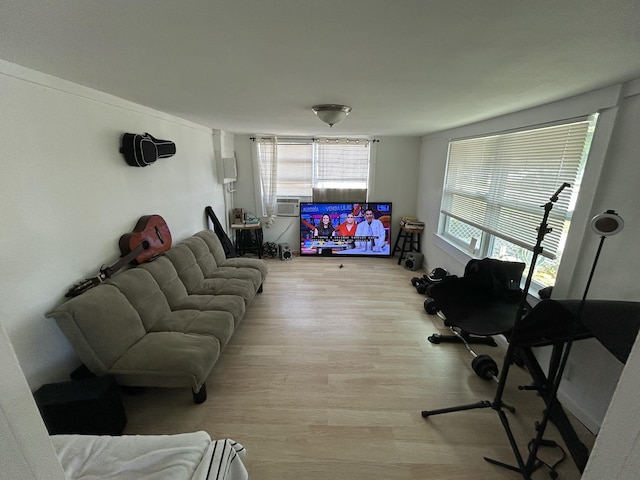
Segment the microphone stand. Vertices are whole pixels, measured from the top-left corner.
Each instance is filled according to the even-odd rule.
[[[530,474],[540,466],[537,456],[538,450],[545,443],[543,439],[548,422],[552,419],[554,408],[559,407],[557,395],[564,371],[566,367],[572,346],[575,341],[589,290],[607,234],[602,234],[584,291],[577,311],[573,318],[569,334],[565,341],[561,351],[562,355],[553,375],[553,380],[550,386],[544,386],[540,388],[547,389],[544,396],[549,399],[540,422],[536,422],[536,435],[530,445],[528,460],[523,468],[520,462],[518,468],[484,457],[489,462],[521,473],[526,480],[531,479]],[[588,457],[588,451],[585,458],[580,458],[581,462],[577,462],[578,469],[582,474]],[[510,345],[514,343],[512,335]],[[521,387],[521,389],[531,389],[533,388]],[[606,213],[616,213],[611,210]]]
[[[495,395],[492,401],[485,400],[471,404],[433,410],[422,411],[423,417],[445,413],[482,408],[493,408],[498,414],[517,462],[517,467],[485,457],[483,458],[490,463],[521,473],[525,480],[531,480],[531,473],[538,468],[535,461],[531,462],[531,455],[526,463],[519,449],[506,415],[503,409],[506,408],[513,412],[512,408],[504,404],[502,399],[510,367],[513,362],[514,351],[516,347],[512,340],[516,337],[518,328],[527,307],[527,296],[530,288],[537,259],[543,249],[541,244],[546,234],[552,231],[547,222],[554,203],[558,200],[559,194],[571,184],[564,182],[544,206],[544,215],[539,227],[537,237],[529,270],[518,308],[508,347],[504,359]]]
[[[544,215],[540,224],[527,277],[516,316],[516,320],[509,339],[509,343],[500,379],[496,393],[496,399],[501,398],[504,390],[509,369],[513,361],[513,355],[516,345],[517,333],[527,306],[527,299],[537,260],[543,249],[541,245],[546,235],[552,231],[547,222],[554,204],[558,200],[560,192],[571,185],[565,182],[550,198],[544,206]],[[503,410],[497,409],[498,413],[506,432],[518,464],[518,468],[486,457],[483,458],[490,463],[520,472],[525,480],[531,480],[531,475],[539,466],[536,462],[537,457],[530,453],[526,465],[518,448],[510,428],[507,417]],[[544,430],[539,428],[537,442],[532,451],[537,452]]]

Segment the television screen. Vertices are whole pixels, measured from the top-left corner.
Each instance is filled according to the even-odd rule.
[[[300,233],[301,243],[300,252],[301,256],[306,255],[341,256],[390,256],[392,203],[388,202],[370,202],[366,203],[300,203]]]

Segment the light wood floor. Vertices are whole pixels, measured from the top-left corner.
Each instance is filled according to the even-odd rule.
[[[470,368],[472,356],[460,345],[428,343],[427,336],[439,330],[446,332],[439,317],[425,314],[423,298],[410,284],[411,277],[423,275],[400,267],[395,259],[296,257],[292,261],[268,260],[270,269],[262,294],[257,295],[208,380],[208,400],[202,405],[193,405],[189,389],[146,389],[142,394],[123,397],[128,418],[126,434],[167,434],[205,429],[214,438],[230,437],[246,446],[248,452],[245,462],[252,480],[306,480],[519,479],[521,475],[483,461],[483,455],[515,465],[515,460],[497,413],[489,408],[422,418],[421,410],[493,399],[496,383],[478,378]],[[534,423],[542,416],[543,402],[534,393],[517,390],[517,385],[531,382],[525,370],[513,367],[503,400],[518,410],[508,418],[524,456],[527,443],[534,435]],[[579,473],[569,456],[558,469],[561,480],[580,479]],[[491,354],[501,366],[503,349],[478,346],[474,351]],[[581,425],[574,421],[577,432],[590,449],[595,438]],[[561,455],[552,449],[540,455],[552,464]],[[547,437],[562,442],[554,426],[549,426]],[[535,472],[533,479],[549,479],[545,468]]]

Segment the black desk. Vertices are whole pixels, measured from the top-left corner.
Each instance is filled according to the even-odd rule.
[[[538,304],[532,312],[536,316],[528,320],[526,316],[514,335],[513,342],[533,380],[532,384],[521,389],[537,391],[549,410],[549,420],[556,425],[579,471],[583,472],[589,457],[589,450],[579,439],[559,402],[550,395],[552,385],[562,373],[558,371],[564,350],[568,343],[594,337],[621,362],[625,363],[634,344],[640,327],[640,302],[634,302],[599,300],[587,300],[580,313],[580,300],[547,300]],[[551,346],[552,350],[548,371],[542,369],[532,349],[543,346]],[[579,312],[580,316],[578,323],[574,323]]]
[[[510,365],[521,358],[533,380],[532,384],[520,386],[520,390],[531,390],[537,392],[546,405],[543,418],[536,427],[536,439],[540,438],[548,420],[556,425],[579,471],[583,472],[589,457],[589,450],[580,440],[556,396],[572,343],[577,340],[595,338],[622,362],[626,362],[640,328],[640,302],[632,302],[597,300],[586,300],[583,305],[581,300],[543,300],[516,322],[513,304],[504,303],[503,312],[496,306],[492,310],[479,302],[476,306],[476,318],[462,307],[460,297],[443,303],[443,298],[434,298],[451,324],[462,328],[466,320],[469,333],[491,334],[502,333],[508,338],[509,346],[504,361],[497,392],[493,401],[482,401],[471,404],[423,411],[422,416],[426,418],[438,414],[490,407],[497,411],[508,434],[509,440],[519,463],[517,467],[484,457],[488,462],[522,473],[535,466],[535,451],[530,451],[528,459],[522,458],[503,411],[502,395]],[[547,372],[540,366],[533,352],[534,347],[552,346],[552,353]],[[500,326],[499,316],[506,320],[513,318],[512,328],[507,330],[508,323]],[[432,293],[438,293],[435,287]],[[443,287],[448,284],[437,285]]]

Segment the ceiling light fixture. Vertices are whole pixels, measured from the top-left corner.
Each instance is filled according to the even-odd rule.
[[[345,105],[331,104],[314,105],[312,109],[319,119],[331,127],[344,119],[351,111],[351,107]]]

